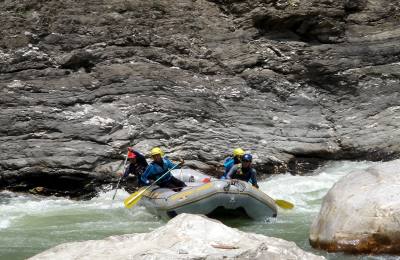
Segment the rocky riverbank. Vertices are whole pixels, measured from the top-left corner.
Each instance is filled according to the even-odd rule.
[[[182,156],[189,165],[214,173],[220,169],[222,159],[236,147],[242,147],[254,154],[256,166],[260,175],[290,171],[294,173],[306,172],[328,159],[353,159],[386,160],[400,157],[400,121],[399,75],[400,59],[399,3],[387,0],[353,0],[331,1],[310,0],[256,1],[183,0],[175,3],[165,0],[139,1],[135,0],[89,1],[29,1],[7,0],[0,7],[0,27],[2,34],[0,41],[0,187],[26,191],[40,185],[51,194],[79,196],[95,192],[99,185],[117,181],[114,173],[129,144],[146,153],[154,145],[163,147],[173,160]]]

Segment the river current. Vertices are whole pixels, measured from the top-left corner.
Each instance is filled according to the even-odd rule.
[[[0,259],[8,260],[19,259],[25,259],[49,248],[64,242],[100,239],[113,235],[149,232],[166,223],[147,212],[144,208],[138,207],[129,210],[124,208],[123,201],[129,194],[121,189],[117,191],[116,199],[112,201],[114,191],[105,192],[89,201],[77,201],[55,197],[43,197],[4,191],[0,192]],[[254,232],[295,242],[302,249],[324,256],[328,259],[400,259],[397,257],[384,255],[376,256],[354,256],[337,253],[329,253],[312,249],[308,242],[308,234],[310,225],[319,211],[323,197],[332,186],[343,176],[356,169],[363,169],[377,163],[365,162],[336,161],[329,163],[307,176],[295,176],[288,174],[276,175],[260,182],[260,189],[275,199],[282,199],[292,202],[296,207],[291,210],[279,210],[277,219],[270,223],[264,223],[247,220],[222,220],[225,224],[247,232]]]

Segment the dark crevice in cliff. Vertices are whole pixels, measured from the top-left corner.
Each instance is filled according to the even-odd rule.
[[[303,157],[299,156],[292,159],[288,162],[288,170],[291,174],[298,175],[309,175],[314,171],[325,164],[329,160],[320,159],[322,158],[312,157]]]
[[[254,18],[254,27],[258,29],[261,35],[271,39],[300,40],[309,43],[326,43],[343,42],[343,31],[341,28],[343,24],[331,18],[325,17],[318,15],[311,15],[298,15],[286,17],[274,17],[266,15]]]
[[[82,68],[84,69],[86,73],[90,73],[97,62],[99,58],[92,54],[88,52],[83,51],[79,51],[79,52],[73,54],[67,61],[63,63],[60,67],[64,69],[70,69],[74,71],[77,71]]]
[[[292,168],[296,168],[299,160],[304,162],[311,161],[309,162],[318,161],[324,162],[332,160],[344,160],[361,161],[365,160],[372,161],[388,161],[400,158],[400,153],[396,151],[389,151],[386,149],[376,149],[365,151],[361,151],[353,147],[349,147],[347,148],[343,148],[340,151],[331,153],[322,153],[320,152],[304,154],[298,153],[289,153],[295,157],[288,162],[296,162]],[[293,172],[296,174],[308,173],[309,171],[307,170],[303,172]]]
[[[58,175],[41,173],[39,174],[33,174],[29,175],[25,174],[24,176],[11,178],[6,180],[3,178],[3,183],[2,187],[15,192],[28,192],[48,196],[59,196],[83,199],[89,199],[95,196],[99,190],[99,187],[104,184],[109,182],[109,180],[101,180],[87,177],[86,175]]]
[[[351,13],[356,13],[362,11],[367,5],[367,1],[369,0],[348,0],[344,1],[344,8],[346,12]]]
[[[336,159],[363,161],[363,160],[372,161],[389,161],[394,160],[400,158],[400,153],[396,151],[390,151],[387,149],[371,149],[367,151],[360,151],[355,148],[351,147],[349,148],[345,148],[341,151],[340,156]]]

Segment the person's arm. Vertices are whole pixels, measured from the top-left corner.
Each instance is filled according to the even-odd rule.
[[[142,183],[145,185],[150,185],[150,182],[149,177],[152,175],[153,171],[153,166],[151,163],[146,169],[143,174],[142,174],[140,178],[141,178]]]
[[[163,158],[165,159],[164,163],[165,162],[168,169],[173,169],[171,168],[178,169],[180,168],[179,164],[177,164],[179,165],[175,164],[167,158]]]
[[[226,178],[228,179],[232,179],[233,174],[237,171],[238,167],[239,166],[235,165],[234,166],[233,165],[227,174]]]
[[[251,175],[250,180],[252,184],[254,187],[259,188],[258,184],[257,183],[256,175],[256,171],[255,169],[251,169]]]
[[[129,164],[126,168],[124,174],[123,173],[123,178],[124,178],[128,177],[130,172],[131,172],[131,164]]]

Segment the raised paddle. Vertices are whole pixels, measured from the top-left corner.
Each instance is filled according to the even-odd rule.
[[[126,208],[130,208],[137,204],[138,202],[142,197],[144,192],[148,190],[149,188],[155,184],[167,174],[172,170],[178,166],[178,164],[176,165],[170,169],[155,181],[149,186],[148,186],[137,191],[132,194],[127,198],[124,200],[124,204]]]
[[[126,169],[126,165],[128,157],[128,152],[125,157],[124,165],[123,170],[124,171],[120,177],[117,184],[115,192],[112,198],[112,200],[114,200],[117,193],[118,188],[121,180],[123,177],[123,175]],[[117,167],[117,171],[118,169],[119,168],[121,164]]]
[[[276,202],[275,203],[280,207],[284,209],[292,209],[294,206],[295,205],[287,201],[279,199],[278,199],[274,201]]]

